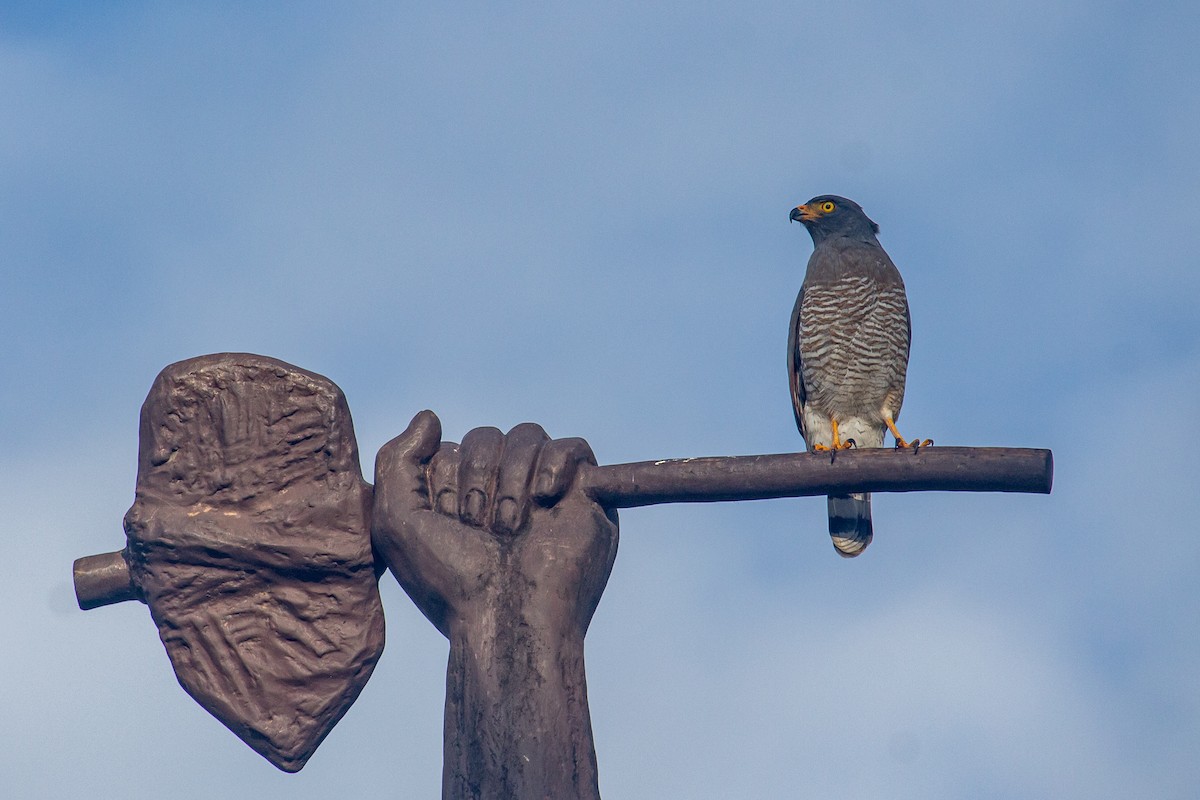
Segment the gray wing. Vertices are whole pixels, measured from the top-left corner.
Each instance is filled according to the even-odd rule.
[[[800,351],[799,336],[800,315],[804,291],[802,286],[797,296],[791,317],[788,340],[788,365],[790,392],[797,427],[807,443],[807,434],[804,427],[803,416],[803,408],[806,398],[806,394],[802,378],[802,363]]]

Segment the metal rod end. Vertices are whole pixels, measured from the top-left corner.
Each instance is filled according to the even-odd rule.
[[[123,551],[114,552],[78,558],[73,564],[73,573],[76,597],[80,609],[87,610],[123,601],[138,599],[138,592],[132,581],[130,570]]]

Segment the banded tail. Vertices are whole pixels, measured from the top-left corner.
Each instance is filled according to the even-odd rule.
[[[871,542],[873,533],[870,498],[870,493],[855,493],[849,495],[829,496],[827,499],[829,532],[834,546],[840,555],[846,558],[852,558],[862,553]]]

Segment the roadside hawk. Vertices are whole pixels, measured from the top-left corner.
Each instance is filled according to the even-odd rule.
[[[894,426],[903,401],[911,335],[909,310],[902,277],[876,237],[879,229],[856,202],[834,195],[821,195],[790,211],[790,220],[802,222],[813,238],[814,249],[791,317],[788,348],[789,379],[795,419],[809,451],[834,451],[851,447],[883,447],[885,430],[891,430],[898,448],[933,444],[931,440],[906,442]],[[854,558],[866,548],[873,536],[869,493],[828,496],[829,533],[839,554]]]

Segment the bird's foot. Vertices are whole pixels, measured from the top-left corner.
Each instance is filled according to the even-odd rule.
[[[896,427],[893,416],[889,411],[884,410],[883,415],[885,423],[895,439],[897,449],[916,449],[933,445],[933,440],[929,439],[922,440],[918,438],[906,441],[899,433]]]
[[[815,443],[812,447],[812,452],[834,452],[840,450],[847,450],[857,448],[857,445],[854,439],[848,439],[844,441],[835,441],[832,446],[826,445],[822,443]]]
[[[846,450],[856,447],[856,442],[849,438],[844,441],[841,438],[838,423],[836,419],[831,418],[832,445],[830,449],[835,450]]]

